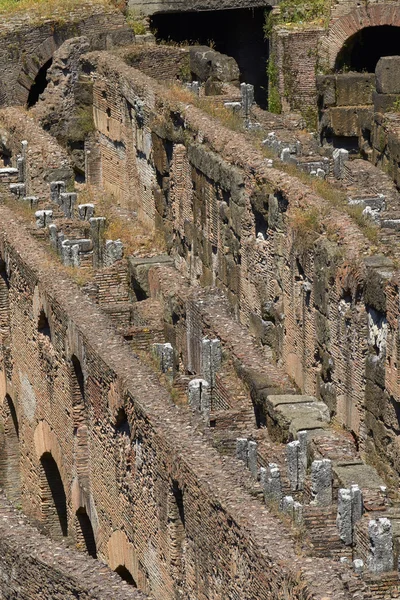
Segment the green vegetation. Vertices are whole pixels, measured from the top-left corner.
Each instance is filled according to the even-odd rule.
[[[143,35],[147,33],[147,30],[143,15],[142,15],[136,10],[132,9],[128,9],[126,14],[126,18],[128,25],[132,28],[135,35]]]
[[[271,54],[267,64],[268,86],[268,110],[273,113],[280,114],[282,110],[280,95],[278,87],[278,68],[276,62],[275,54]]]
[[[19,13],[30,13],[37,17],[56,17],[69,11],[75,9],[77,9],[85,5],[85,1],[79,0],[0,0],[0,14],[4,14],[11,15]],[[91,0],[90,2],[86,2],[87,5],[93,4],[91,5],[110,6],[112,3],[108,0]]]
[[[266,37],[270,37],[274,26],[281,25],[287,27],[293,26],[295,27],[309,25],[322,26],[326,27],[329,21],[330,5],[329,0],[282,0],[279,5],[279,11],[269,11],[266,15],[264,27],[264,32]]]

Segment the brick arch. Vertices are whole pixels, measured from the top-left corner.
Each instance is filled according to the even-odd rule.
[[[62,451],[55,434],[46,421],[40,421],[35,430],[34,437],[34,444],[37,457],[39,462],[43,455],[47,453],[51,454],[59,470],[60,474],[65,490],[67,489],[68,476],[63,461]]]
[[[333,69],[338,55],[347,40],[362,29],[369,27],[390,25],[400,27],[400,6],[396,3],[377,4],[358,7],[337,20],[330,28],[325,42],[328,58],[329,67]]]
[[[40,69],[53,57],[54,53],[65,40],[61,35],[54,36],[50,36],[25,57],[20,71],[17,78],[16,87],[16,103],[26,105],[27,103],[30,90]]]
[[[133,544],[130,543],[126,535],[123,531],[117,530],[111,536],[107,544],[108,558],[108,564],[113,571],[117,571],[118,568],[123,567],[128,571],[136,583],[139,579],[139,574],[138,563],[135,550]]]

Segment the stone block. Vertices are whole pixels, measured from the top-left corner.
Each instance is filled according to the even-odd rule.
[[[373,101],[372,96],[375,89],[375,78],[374,74],[366,73],[353,73],[337,74],[336,89],[337,106],[352,106],[371,105]]]
[[[384,114],[388,112],[394,112],[394,105],[398,106],[397,105],[399,98],[399,94],[381,94],[377,92],[373,92],[373,96],[374,112]]]
[[[264,491],[264,497],[266,501],[271,501],[276,503],[280,506],[282,498],[282,488],[280,472],[279,467],[274,463],[269,463],[269,471]]]
[[[376,79],[376,89],[379,94],[400,94],[400,56],[386,56],[379,59],[375,71]]]
[[[361,559],[356,559],[353,562],[354,573],[361,575],[363,573],[364,567],[364,561]]]
[[[216,374],[220,369],[222,357],[222,351],[220,341],[219,339],[215,339],[211,340],[207,338],[203,338],[201,344],[201,374],[203,378],[207,380],[212,387],[214,387]]]
[[[60,197],[62,193],[65,193],[66,187],[66,185],[64,181],[52,181],[54,182],[50,182],[50,200],[56,204],[61,205],[61,202]]]
[[[123,259],[124,250],[123,243],[119,240],[107,240],[105,244],[104,257],[104,267],[111,266],[116,262]]]
[[[65,217],[69,219],[73,219],[75,211],[75,206],[77,199],[77,193],[71,193],[61,192],[59,198],[60,206],[64,213]]]
[[[26,193],[26,187],[24,183],[10,183],[9,188],[10,192],[18,198],[22,198],[25,197]]]
[[[346,489],[339,489],[338,494],[338,509],[336,522],[340,538],[344,543],[346,545],[351,545],[353,540],[352,513],[352,502],[350,490]]]
[[[234,59],[218,52],[207,46],[191,46],[189,49],[190,69],[199,81],[204,82],[210,78],[214,81],[223,82],[238,82],[240,77],[239,67]]]
[[[22,198],[22,199],[24,203],[25,204],[32,210],[37,206],[39,202],[39,198],[35,196],[26,196]]]
[[[106,220],[104,217],[93,217],[89,219],[90,227],[90,235],[93,245],[93,264],[94,268],[101,268],[103,264],[105,246],[104,239],[104,235]]]
[[[169,343],[161,344],[163,343],[156,343],[152,345],[153,354],[158,358],[159,363],[159,367],[162,373],[167,374],[173,377],[174,371],[174,351],[172,345]]]
[[[62,262],[65,266],[76,267],[80,267],[79,245],[73,241],[69,240],[62,240],[60,246],[60,253]]]
[[[89,221],[94,215],[95,210],[94,205],[95,204],[86,203],[88,204],[82,204],[78,205],[78,216],[80,220],[82,220]]]
[[[20,155],[17,159],[18,179],[19,182],[22,183],[25,181],[26,175],[26,166],[25,168],[26,163],[25,158],[21,156]]]
[[[349,158],[349,153],[347,150],[340,148],[336,148],[333,152],[333,174],[336,179],[342,179],[344,175],[344,168],[345,162],[347,162]]]
[[[236,441],[236,458],[241,461],[245,463],[246,467],[247,466],[248,456],[248,442],[247,438],[237,438]]]
[[[391,521],[386,518],[379,518],[375,520],[370,520],[368,528],[370,543],[370,551],[368,563],[368,570],[375,574],[392,571],[394,567],[393,542],[392,528]]]
[[[318,75],[316,79],[317,90],[319,99],[319,105],[323,108],[327,108],[336,104],[336,75]]]
[[[257,446],[258,446],[256,442],[250,440],[248,443],[248,447],[247,449],[248,453],[248,457],[247,461],[248,467],[252,474],[254,478],[256,478],[258,469],[257,462]]]
[[[49,210],[41,210],[35,212],[36,226],[38,228],[44,228],[51,224],[52,220],[53,212]]]
[[[203,379],[194,379],[189,382],[188,389],[188,396],[189,404],[195,411],[199,412],[203,415],[205,422],[209,421],[211,406],[211,400],[210,387],[207,381]]]
[[[323,506],[329,506],[332,502],[332,483],[333,479],[332,474],[332,464],[330,459],[314,460],[311,466],[311,483],[312,485],[311,490],[313,498],[312,504]]]

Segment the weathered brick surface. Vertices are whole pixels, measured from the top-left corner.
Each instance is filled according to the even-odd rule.
[[[197,598],[228,597],[285,598],[285,594],[296,600],[331,598],[336,600],[368,597],[362,586],[342,582],[342,566],[329,560],[309,559],[297,555],[290,537],[279,521],[241,489],[237,483],[243,479],[242,467],[230,458],[222,458],[202,441],[201,436],[189,427],[185,410],[176,408],[149,369],[143,366],[111,328],[106,317],[65,278],[15,220],[8,209],[0,208],[2,227],[2,254],[6,260],[9,283],[10,323],[10,352],[3,351],[2,387],[11,395],[16,408],[21,448],[22,507],[25,512],[53,535],[57,534],[57,521],[42,462],[50,454],[57,463],[66,498],[66,523],[70,540],[81,540],[75,511],[85,508],[92,524],[98,554],[114,569],[123,564],[130,570],[139,586],[159,598],[172,598],[179,589],[187,598],[195,592]],[[51,341],[38,325],[38,315],[44,310],[50,323]],[[124,407],[129,425],[129,438],[120,427],[119,409]],[[83,388],[75,374],[77,358],[83,371]],[[180,493],[184,504],[176,503]]]

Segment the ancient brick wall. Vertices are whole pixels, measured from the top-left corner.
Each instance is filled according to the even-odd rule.
[[[1,42],[0,59],[1,67],[0,104],[7,105],[25,105],[28,98],[29,91],[39,71],[52,57],[55,50],[59,48],[65,40],[82,35],[88,35],[91,48],[96,49],[106,49],[125,44],[133,41],[133,32],[126,24],[120,11],[105,6],[83,3],[76,12],[68,11],[67,17],[61,10],[59,15],[55,14],[53,19],[39,19],[33,23],[29,16],[15,16],[3,21],[0,28],[0,38]]]
[[[286,592],[294,599],[321,598],[320,587],[325,598],[351,598],[352,594],[342,587],[339,565],[312,559],[304,570],[290,537],[259,502],[251,499],[238,485],[243,479],[242,467],[234,460],[220,457],[188,426],[186,412],[175,407],[150,370],[142,365],[118,336],[111,331],[108,320],[58,270],[49,258],[12,218],[8,210],[1,207],[2,227],[1,251],[6,264],[10,321],[9,350],[3,345],[1,386],[14,405],[19,434],[22,493],[20,501],[24,512],[46,532],[56,539],[66,536],[106,561],[112,569],[126,568],[142,590],[151,592],[155,598],[173,598],[178,590],[186,597],[248,597],[284,599]],[[40,574],[40,565],[34,564],[35,573]]]
[[[176,265],[192,284],[215,285],[225,291],[234,312],[262,344],[266,344],[301,389],[324,400],[337,420],[353,432],[361,447],[374,460],[387,459],[387,470],[397,477],[397,443],[398,419],[389,407],[398,396],[398,390],[387,386],[385,378],[394,382],[398,332],[394,317],[388,324],[385,290],[395,273],[390,261],[381,257],[373,258],[370,243],[349,217],[330,208],[328,214],[323,210],[324,202],[296,180],[265,166],[264,158],[238,134],[226,130],[191,107],[183,108],[154,82],[120,62],[100,55],[91,55],[92,67],[96,72],[94,109],[100,133],[101,165],[104,187],[111,185],[105,173],[111,168],[107,150],[113,143],[111,128],[139,140],[135,160],[130,162],[126,151],[117,173],[113,169],[111,184],[119,190],[120,202],[131,202],[134,196],[123,191],[128,172],[135,172],[135,208],[151,223],[163,232]],[[107,132],[107,101],[104,96],[111,97],[115,106],[136,107],[136,117],[126,119],[122,110]],[[303,224],[302,213],[321,222],[320,234]],[[154,202],[149,211],[148,173],[152,174]],[[138,118],[144,125],[139,136]]]

